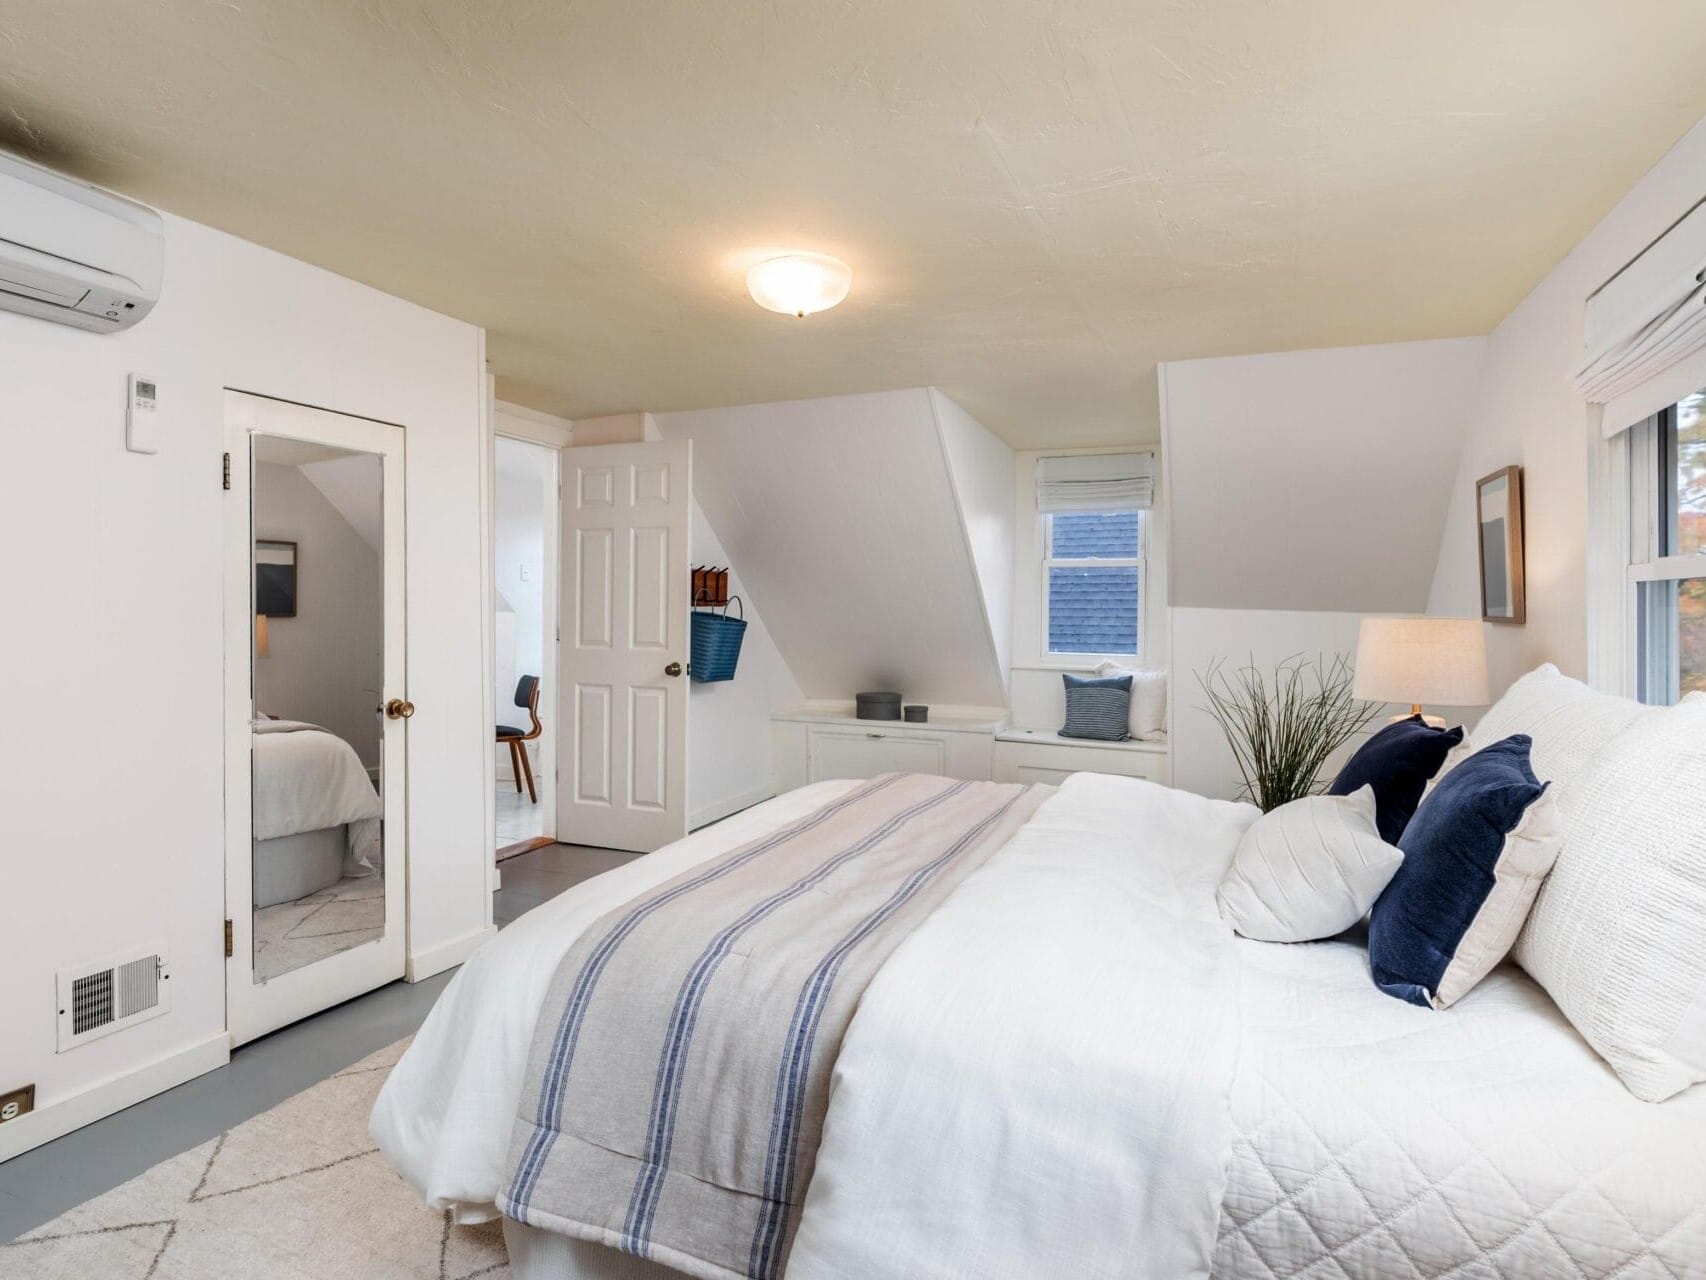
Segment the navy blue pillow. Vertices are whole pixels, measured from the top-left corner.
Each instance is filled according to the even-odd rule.
[[[1422,798],[1426,785],[1439,770],[1449,752],[1462,742],[1464,732],[1461,726],[1446,730],[1427,725],[1420,715],[1414,715],[1380,729],[1352,755],[1328,789],[1327,795],[1352,795],[1366,785],[1374,788],[1377,807],[1377,826],[1382,840],[1396,845]]]
[[[1370,965],[1375,984],[1386,993],[1422,1006],[1443,1007],[1461,996],[1505,956],[1557,852],[1559,838],[1550,797],[1544,822],[1535,822],[1516,840],[1508,839],[1547,791],[1531,770],[1529,736],[1515,734],[1476,753],[1441,780],[1414,816],[1398,844],[1405,856],[1397,873],[1372,909],[1369,933]],[[1500,897],[1483,915],[1483,907],[1496,892]]]
[[[1092,678],[1064,674],[1066,716],[1061,736],[1096,740],[1123,741],[1128,737],[1131,676]]]

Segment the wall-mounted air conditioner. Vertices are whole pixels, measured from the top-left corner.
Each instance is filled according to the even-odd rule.
[[[162,220],[156,211],[0,152],[0,308],[96,332],[114,332],[138,323],[152,308],[160,296],[164,251]]]

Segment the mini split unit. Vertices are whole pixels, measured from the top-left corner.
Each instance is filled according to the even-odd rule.
[[[160,295],[164,253],[161,215],[151,209],[0,152],[0,308],[96,332],[116,332],[136,324],[153,308]]]

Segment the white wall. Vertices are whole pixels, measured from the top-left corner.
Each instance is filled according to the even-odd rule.
[[[730,592],[742,600],[731,612],[748,620],[734,681],[690,684],[688,805],[690,828],[697,828],[773,795],[771,711],[802,702],[803,694],[769,632],[736,567],[730,566]],[[696,564],[731,565],[731,560],[695,499],[690,530],[692,560]]]
[[[1589,410],[1571,385],[1571,373],[1581,359],[1584,300],[1706,195],[1706,120],[1688,132],[1490,335],[1451,494],[1452,501],[1429,596],[1429,613],[1478,615],[1479,575],[1474,502],[1475,479],[1512,463],[1524,467],[1527,624],[1490,627],[1489,666],[1495,696],[1520,674],[1544,660],[1585,679],[1589,668],[1587,575]]]
[[[0,841],[8,882],[0,900],[0,1081],[37,1083],[38,1117],[0,1126],[0,1157],[31,1143],[75,1111],[67,1101],[116,1079],[89,1100],[95,1112],[215,1063],[224,1056],[222,689],[223,389],[230,387],[404,425],[407,434],[408,694],[420,710],[410,723],[408,949],[417,976],[458,961],[489,927],[486,797],[490,705],[483,669],[483,334],[477,329],[177,217],[167,217],[164,298],[146,321],[124,334],[101,336],[0,313],[0,416],[8,451],[0,476],[0,535],[9,549],[0,655],[0,700],[7,727],[0,741]],[[164,945],[172,961],[170,1013],[56,1056],[54,971],[136,945]],[[128,454],[122,446],[126,373],[157,379],[165,443],[159,456]]]
[[[914,703],[998,707],[1005,704],[1005,682],[966,533],[960,522],[929,391],[916,389],[782,403],[652,415],[664,437],[694,440],[694,489],[732,564],[758,597],[771,633],[808,699],[849,700],[861,690],[896,689]]]
[[[1364,615],[1424,611],[1479,366],[1485,340],[1474,338],[1189,361],[1163,365],[1161,375],[1171,600],[1171,741],[1174,785],[1229,798],[1242,786],[1230,749],[1203,704],[1199,680],[1217,658],[1270,671],[1283,659],[1354,659],[1359,620]]]
[[[1206,710],[1199,679],[1215,658],[1226,659],[1228,670],[1249,664],[1271,675],[1277,663],[1295,657],[1330,662],[1337,653],[1353,658],[1361,613],[1248,609],[1173,608],[1172,641],[1178,659],[1170,674],[1172,778],[1174,786],[1219,798],[1240,798],[1242,779],[1220,729]],[[1330,777],[1361,738],[1336,755],[1323,776]]]
[[[383,582],[380,555],[297,466],[261,462],[255,468],[253,519],[257,538],[286,540],[297,543],[297,615],[268,619],[269,656],[257,658],[254,670],[257,708],[266,714],[320,725],[350,744],[367,767],[379,765],[380,730],[373,709],[383,697]],[[378,513],[382,480],[378,456],[336,460],[354,464],[367,473],[366,508]]]
[[[998,665],[1005,677],[1013,661],[1014,604],[1015,452],[945,394],[931,387],[928,396],[946,458],[951,488],[974,565]]]
[[[1173,362],[1161,367],[1161,394],[1172,507],[1171,597],[1175,605],[1208,608],[1420,612],[1426,604],[1484,341],[1479,337]]]

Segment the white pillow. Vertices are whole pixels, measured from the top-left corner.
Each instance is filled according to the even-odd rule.
[[[1550,662],[1535,669],[1514,682],[1450,754],[1430,784],[1430,791],[1448,772],[1477,751],[1516,733],[1532,737],[1531,764],[1537,777],[1566,789],[1573,778],[1601,747],[1636,720],[1657,710],[1632,700],[1600,693],[1579,681],[1564,675]]]
[[[1376,823],[1376,801],[1373,786],[1365,786],[1351,795],[1306,797],[1281,806],[1260,817],[1246,831],[1217,893],[1221,916],[1242,936],[1263,941],[1302,942],[1337,936],[1361,919],[1393,878],[1404,858],[1400,850],[1380,839]]]
[[[1096,669],[1099,676],[1132,676],[1129,710],[1129,734],[1133,739],[1156,740],[1166,736],[1167,720],[1167,674],[1163,671],[1124,666],[1114,661],[1105,661]]]
[[[1636,718],[1559,792],[1565,835],[1563,849],[1516,943],[1514,958],[1543,986],[1585,1039],[1608,1061],[1635,1097],[1656,1103],[1706,1079],[1706,698],[1692,696],[1679,705]]]

